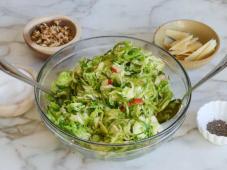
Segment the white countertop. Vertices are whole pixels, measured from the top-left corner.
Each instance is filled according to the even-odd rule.
[[[152,169],[159,170],[227,170],[227,147],[222,147],[213,145],[206,141],[199,133],[197,129],[195,119],[198,108],[205,103],[212,100],[227,100],[227,70],[211,80],[201,88],[197,89],[193,95],[187,118],[183,125],[178,131],[174,139],[146,155],[134,160],[117,162],[94,160],[85,158],[80,154],[71,152],[67,149],[40,123],[40,119],[37,112],[34,108],[22,116],[16,118],[6,119],[0,118],[0,170],[64,170],[81,169],[86,170],[90,169],[105,170],[123,169],[138,170]],[[41,16],[61,14],[67,15],[78,21],[82,28],[82,38],[100,35],[115,35],[119,34],[130,35],[152,41],[152,35],[154,31],[160,24],[173,19],[185,18],[198,20],[206,23],[215,29],[221,37],[221,47],[215,58],[206,66],[197,70],[188,71],[193,83],[205,75],[227,52],[227,30],[227,15],[226,11],[227,7],[227,0],[141,0],[137,1],[127,0],[41,0],[0,0],[0,45],[4,44],[10,46],[10,52],[8,59],[12,62],[31,67],[37,71],[40,67],[43,61],[35,57],[35,55],[25,44],[22,37],[22,31],[25,24],[34,17]]]

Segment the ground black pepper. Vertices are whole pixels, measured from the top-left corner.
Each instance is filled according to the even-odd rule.
[[[214,134],[218,136],[226,136],[227,138],[227,123],[225,121],[219,120],[214,120],[210,122],[207,124],[207,130],[212,134]]]

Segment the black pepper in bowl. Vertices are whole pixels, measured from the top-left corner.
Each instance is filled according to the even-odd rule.
[[[207,124],[207,130],[212,134],[214,134],[218,136],[223,136],[227,137],[227,123],[225,121],[221,120],[214,120],[212,121]]]

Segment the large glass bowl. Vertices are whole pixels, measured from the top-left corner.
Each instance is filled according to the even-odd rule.
[[[106,52],[114,46],[117,42],[124,41],[131,41],[135,46],[143,48],[144,50],[152,52],[154,56],[161,58],[165,64],[165,73],[169,78],[175,98],[183,98],[184,95],[191,87],[190,81],[186,72],[179,62],[167,52],[149,42],[135,38],[123,36],[104,36],[100,37],[97,37],[81,40],[64,48],[49,58],[43,66],[38,74],[37,81],[46,87],[50,87],[51,83],[55,80],[60,71],[72,69],[81,57],[90,57],[102,54]],[[183,122],[191,99],[191,95],[187,95],[182,102],[182,105],[179,111],[173,118],[162,125],[163,130],[154,136],[138,141],[125,144],[114,144],[100,143],[84,140],[70,134],[64,131],[51,122],[46,115],[47,106],[48,102],[45,94],[38,89],[35,89],[35,93],[36,103],[42,119],[47,127],[65,144],[89,157],[94,157],[104,159],[130,159],[143,154],[155,148],[172,137],[175,131],[180,127]]]

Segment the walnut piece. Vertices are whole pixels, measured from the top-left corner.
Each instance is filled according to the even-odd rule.
[[[34,31],[32,32],[31,37],[32,41],[33,41],[37,44],[44,47],[55,47],[63,45],[67,43],[73,39],[73,35],[72,31],[68,26],[64,25],[62,27],[61,22],[63,21],[59,20],[54,20],[52,25],[48,25],[47,23],[42,23],[36,27]]]

